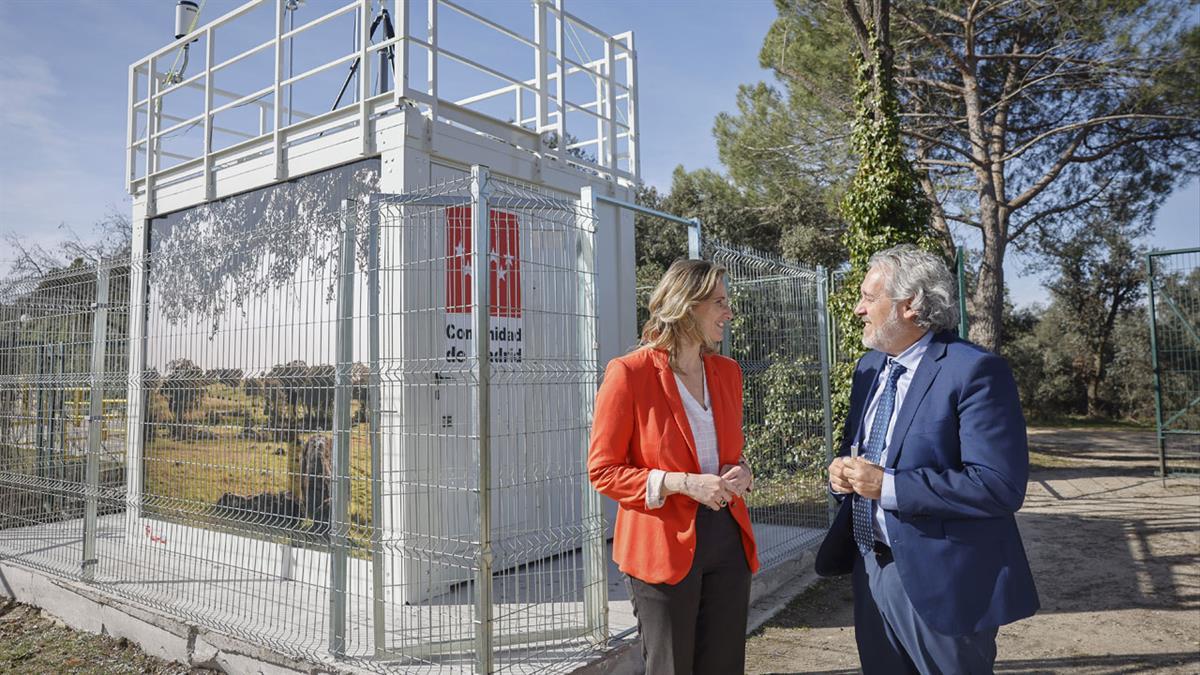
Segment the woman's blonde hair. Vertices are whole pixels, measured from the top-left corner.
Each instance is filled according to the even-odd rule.
[[[716,347],[700,326],[692,310],[701,302],[710,296],[726,276],[726,268],[704,260],[681,260],[674,261],[654,290],[649,301],[649,317],[642,329],[641,346],[667,351],[671,369],[678,370],[677,356],[685,343],[700,343],[702,354],[716,352]]]

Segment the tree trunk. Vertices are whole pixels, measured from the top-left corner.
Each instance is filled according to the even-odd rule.
[[[1100,388],[1107,375],[1107,365],[1111,362],[1112,336],[1115,330],[1115,324],[1118,314],[1125,304],[1124,295],[1120,290],[1115,290],[1113,296],[1112,303],[1107,312],[1096,340],[1092,356],[1092,367],[1087,386],[1087,409],[1089,417],[1099,417],[1104,416],[1106,412],[1100,397]]]
[[[985,209],[982,214],[983,228],[983,251],[972,305],[975,312],[971,318],[970,337],[972,341],[990,351],[998,352],[1001,340],[1001,330],[1003,318],[1004,276],[1003,264],[1005,249],[1000,227],[998,226],[994,200],[992,200],[991,214]],[[981,198],[981,203],[989,200]]]
[[[1092,356],[1092,368],[1087,379],[1087,416],[1094,418],[1104,417],[1100,397],[1100,387],[1105,376],[1104,346],[1102,344]]]
[[[1006,247],[1007,211],[1001,210],[1003,184],[997,184],[996,176],[1003,176],[1003,167],[994,162],[989,153],[992,145],[984,120],[984,108],[977,79],[974,74],[976,66],[975,54],[968,52],[965,58],[968,71],[964,73],[964,91],[963,98],[968,132],[972,147],[971,151],[979,206],[979,227],[983,242],[983,252],[973,302],[974,314],[971,318],[970,335],[972,341],[990,351],[997,352],[1000,346],[1004,291],[1003,262]]]

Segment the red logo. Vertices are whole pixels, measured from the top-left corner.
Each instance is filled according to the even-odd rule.
[[[490,244],[488,248],[489,292],[488,316],[520,318],[522,309],[521,298],[519,234],[518,217],[514,213],[490,210]],[[468,205],[447,208],[447,274],[447,312],[454,314],[470,314],[472,299],[472,209]]]

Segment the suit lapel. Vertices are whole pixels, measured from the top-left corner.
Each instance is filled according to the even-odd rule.
[[[935,335],[919,364],[906,393],[889,440],[888,449],[887,466],[894,469],[897,464],[903,440],[925,395],[940,370],[940,359],[945,355],[946,343]]]
[[[671,369],[665,353],[655,351],[655,362],[658,367],[659,379],[675,421],[687,443],[692,456],[698,467],[698,456],[695,442],[674,374]]]

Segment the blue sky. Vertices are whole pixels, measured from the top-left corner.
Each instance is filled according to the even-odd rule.
[[[128,65],[168,42],[173,31],[175,0],[3,0],[0,4],[0,200],[0,232],[14,232],[32,241],[49,244],[65,236],[58,224],[65,223],[83,234],[112,207],[127,212],[129,202],[124,187],[124,154]],[[642,173],[645,180],[665,191],[675,166],[720,168],[710,128],[717,112],[734,110],[737,85],[771,77],[757,65],[759,46],[776,13],[772,0],[565,0],[568,11],[611,33],[634,30],[639,56]],[[1156,218],[1156,232],[1147,243],[1158,248],[1200,247],[1200,181],[1194,181],[1171,196]],[[1036,279],[1022,277],[1020,260],[1012,260],[1006,267],[1012,297],[1021,305],[1046,299]],[[490,15],[510,11],[521,26],[530,19],[529,0],[477,0],[464,5],[485,7]],[[231,0],[208,0],[201,21],[211,20],[241,3]],[[335,6],[330,0],[308,0],[302,10],[315,17],[322,6]],[[12,254],[0,247],[0,266],[6,265]]]

